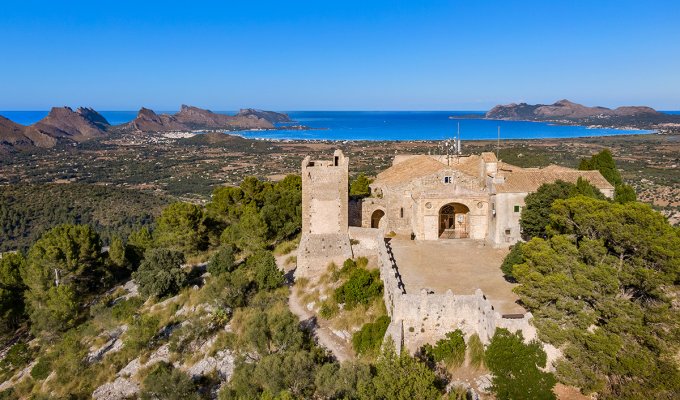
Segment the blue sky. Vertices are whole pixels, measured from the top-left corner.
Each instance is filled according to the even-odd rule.
[[[499,103],[520,102],[551,102],[563,98],[591,105],[615,106],[645,104],[661,109],[680,110],[680,1],[509,1],[351,1],[140,1],[61,1],[1,0],[0,5],[0,110],[41,110],[54,105],[91,106],[101,110],[134,110],[143,105],[159,110],[175,110],[183,103],[219,110],[232,110],[244,107],[284,110],[483,110]]]

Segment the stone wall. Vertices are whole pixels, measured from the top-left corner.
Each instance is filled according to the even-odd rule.
[[[506,328],[512,331],[521,331],[527,341],[536,338],[536,329],[530,324],[531,314],[527,313],[520,318],[505,318],[495,310],[492,304],[478,288],[473,295],[456,295],[449,291],[443,294],[428,293],[425,289],[417,293],[409,293],[402,281],[394,258],[380,231],[376,229],[364,228],[360,230],[351,229],[350,234],[353,238],[358,237],[363,246],[370,248],[374,247],[377,251],[381,278],[384,284],[384,300],[391,323],[387,333],[397,344],[401,343],[406,350],[412,353],[426,343],[433,343],[444,337],[446,333],[456,329],[461,329],[467,337],[476,333],[484,344],[489,342],[497,327]],[[371,240],[375,241],[373,245],[366,244]]]
[[[332,160],[311,160],[309,156],[302,161],[301,171],[302,179],[302,234],[297,256],[297,267],[296,276],[316,279],[325,271],[329,263],[333,262],[341,266],[345,259],[352,257],[352,251],[348,233],[349,215],[348,194],[348,169],[349,161],[340,150],[335,150]]]
[[[348,171],[349,159],[345,157],[341,151],[335,150],[333,160],[327,161],[311,160],[309,156],[303,160],[301,169],[302,185],[302,232],[312,234],[346,233],[349,213],[348,206]]]
[[[499,193],[492,197],[492,205],[493,209],[489,217],[489,224],[490,226],[488,238],[495,247],[511,246],[521,239],[520,222],[521,211],[525,204],[525,198],[528,193]],[[515,213],[515,206],[519,206],[519,211]]]

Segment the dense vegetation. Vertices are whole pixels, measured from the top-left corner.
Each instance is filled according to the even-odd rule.
[[[458,367],[465,361],[466,345],[464,340],[464,336],[461,330],[458,329],[454,331],[447,333],[445,337],[436,342],[434,346],[429,344],[424,345],[421,349],[420,352],[424,358],[433,363],[442,362],[448,366],[453,366]]]
[[[556,382],[552,373],[545,372],[538,368],[545,368],[547,359],[540,342],[536,341],[525,344],[521,332],[511,333],[507,329],[498,328],[486,350],[485,357],[485,363],[493,374],[492,389],[498,400],[511,400],[515,399],[538,400],[556,399],[552,390]]]
[[[636,200],[636,194],[633,187],[624,183],[620,173],[617,168],[616,163],[611,153],[608,149],[605,149],[594,155],[589,159],[582,159],[578,168],[581,170],[598,170],[608,182],[612,184],[615,188],[615,194],[614,198],[616,202],[624,203]]]
[[[580,388],[586,393],[597,392],[601,398],[645,398],[672,399],[680,395],[680,374],[675,356],[680,342],[680,313],[674,300],[677,296],[680,277],[680,229],[670,226],[663,216],[646,205],[633,201],[610,201],[582,193],[576,196],[561,183],[543,186],[533,198],[527,197],[527,210],[532,203],[532,214],[523,214],[521,222],[524,231],[533,233],[529,241],[514,248],[504,263],[504,272],[513,276],[520,285],[515,290],[522,302],[533,314],[540,339],[562,349],[564,356],[557,364],[557,379]],[[604,163],[610,168],[602,168],[605,176],[617,183],[616,171],[611,169],[611,163]]]
[[[2,259],[0,295],[5,334],[27,325],[37,340],[29,349],[25,342],[30,338],[22,335],[2,360],[0,371],[4,379],[36,359],[29,376],[1,396],[43,396],[46,392],[55,397],[88,398],[96,387],[112,379],[112,374],[136,359],[144,360],[165,343],[175,359],[186,360],[211,339],[213,352],[228,350],[237,357],[233,378],[219,390],[219,398],[262,398],[435,399],[443,393],[434,372],[424,363],[403,353],[400,357],[389,347],[382,353],[379,348],[389,319],[381,318],[363,339],[375,356],[361,363],[339,363],[316,345],[310,334],[288,309],[283,273],[278,269],[272,251],[276,243],[293,238],[300,230],[300,177],[290,177],[276,184],[248,179],[239,187],[216,189],[212,202],[203,207],[178,202],[165,208],[151,229],[143,226],[127,235],[112,236],[109,252],[102,252],[102,239],[92,226],[65,224],[46,231],[25,253],[7,254]],[[218,377],[208,376],[196,381],[171,363],[162,361],[139,370],[140,398],[202,398],[221,383]],[[346,283],[338,295],[346,306],[362,304],[381,295],[382,285],[376,273],[366,269],[366,258],[349,262],[338,274]],[[117,330],[123,342],[122,349],[102,357],[88,354],[93,345]],[[188,257],[203,257],[211,253],[208,269],[210,276],[199,277],[193,270],[182,265]],[[132,276],[138,282],[139,296],[125,297],[126,290],[110,288]],[[201,288],[188,288],[189,282],[196,282]],[[182,310],[195,310],[186,316]],[[118,331],[123,324],[128,330]]]
[[[559,180],[551,184],[545,184],[539,187],[537,191],[526,196],[525,201],[525,207],[522,208],[521,219],[521,225],[522,235],[525,240],[535,237],[544,237],[547,235],[546,228],[550,221],[550,208],[554,201],[558,199],[565,199],[581,195],[601,199],[605,199],[601,192],[585,180],[579,178],[576,184],[565,182]]]
[[[350,184],[349,193],[350,197],[356,199],[370,196],[370,188],[369,186],[372,182],[371,178],[370,180],[362,171]]]
[[[151,225],[161,209],[168,201],[167,197],[148,194],[137,191],[98,185],[72,184],[56,184],[34,185],[17,184],[2,186],[0,193],[0,252],[15,250],[24,251],[46,231],[60,224],[80,224],[91,225],[107,245],[113,235],[126,236],[132,231],[142,225]]]

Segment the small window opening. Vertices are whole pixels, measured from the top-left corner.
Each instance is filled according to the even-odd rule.
[[[520,212],[520,207],[519,205],[515,205],[514,208],[514,212],[516,213]]]
[[[334,158],[334,166],[338,166],[339,162],[339,158],[340,157],[336,156]]]
[[[452,178],[451,176],[448,176],[444,177],[444,182],[445,184],[449,184],[452,183]]]
[[[506,230],[505,228],[505,233],[506,235],[510,235],[511,233],[511,229],[507,228]]]
[[[404,216],[404,210],[403,208],[404,207],[400,208],[400,217],[403,218]]]

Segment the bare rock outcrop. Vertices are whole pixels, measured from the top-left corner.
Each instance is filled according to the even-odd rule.
[[[157,132],[203,130],[216,130],[220,129],[229,130],[263,129],[271,129],[275,126],[266,119],[253,115],[239,115],[233,116],[215,113],[211,111],[187,105],[182,105],[180,111],[174,114],[157,114],[151,110],[146,108],[142,108],[134,120],[120,127],[124,129],[145,132]]]
[[[95,138],[105,136],[109,125],[105,118],[91,108],[78,108],[75,112],[69,107],[53,107],[47,116],[32,126],[42,133],[58,140],[64,140],[78,143]]]
[[[137,397],[140,390],[139,386],[133,381],[127,378],[119,377],[115,380],[105,384],[97,388],[92,394],[92,398],[98,400],[123,400]]]

